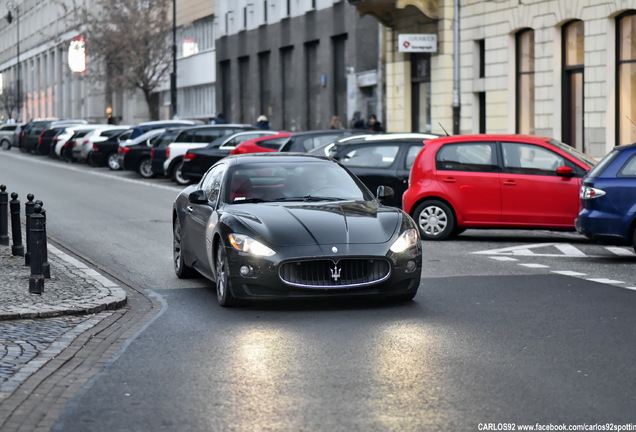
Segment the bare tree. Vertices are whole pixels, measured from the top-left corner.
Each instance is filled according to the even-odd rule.
[[[155,92],[157,88],[168,76],[172,58],[170,38],[172,27],[170,13],[172,0],[97,0],[91,4],[91,10],[84,10],[87,53],[93,58],[101,61],[102,68],[91,68],[90,77],[107,83],[107,87],[131,91],[142,90],[152,119],[157,119],[159,115],[159,101]]]
[[[17,92],[14,86],[9,86],[2,89],[0,93],[0,109],[6,113],[6,118],[8,119],[12,118],[14,110],[17,114],[18,107]]]

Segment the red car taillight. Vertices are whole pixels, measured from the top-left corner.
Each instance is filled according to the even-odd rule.
[[[44,131],[42,132],[41,133],[38,138],[38,144],[42,144],[43,137]]]
[[[170,156],[170,147],[166,148],[166,158],[167,160]]]
[[[154,154],[155,150],[153,147],[150,152],[150,157],[153,158],[154,158]]]
[[[118,153],[125,154],[129,152],[130,150],[130,148],[128,147],[119,147],[118,152]]]
[[[183,160],[186,161],[190,161],[194,159],[195,158],[195,154],[187,153],[184,156]]]
[[[98,151],[99,149],[97,145],[95,143],[92,147],[93,152],[94,151]]]

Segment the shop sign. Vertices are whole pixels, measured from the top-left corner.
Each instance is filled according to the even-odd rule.
[[[437,34],[400,34],[398,37],[398,52],[426,52],[430,53],[437,52]]]

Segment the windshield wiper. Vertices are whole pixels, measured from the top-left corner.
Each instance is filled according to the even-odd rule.
[[[281,202],[302,201],[310,202],[321,201],[343,201],[347,199],[339,197],[320,196],[304,195],[306,196],[288,197],[283,197],[277,198],[271,201]]]

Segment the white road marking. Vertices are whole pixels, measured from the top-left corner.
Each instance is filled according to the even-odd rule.
[[[615,247],[607,246],[609,247],[605,247],[605,249],[617,255],[622,256],[636,256],[636,253],[626,248],[619,247]]]
[[[510,257],[488,257],[491,259],[499,261],[518,261],[518,259]]]
[[[161,189],[172,191],[174,192],[179,190],[173,187],[146,181],[128,178],[110,174],[103,173],[98,171],[82,169],[82,168],[64,162],[52,160],[45,160],[20,154],[7,153],[8,156],[18,158],[26,159],[28,158],[30,162],[62,168],[68,170],[85,173],[91,175],[119,180],[125,182]]]
[[[587,278],[586,280],[594,282],[609,284],[623,284],[626,282],[620,281],[604,278]]]
[[[523,266],[529,268],[549,268],[549,266],[541,264],[527,263],[521,263],[520,266]]]
[[[586,273],[582,273],[573,271],[552,271],[552,273],[554,273],[569,276],[586,276]]]

